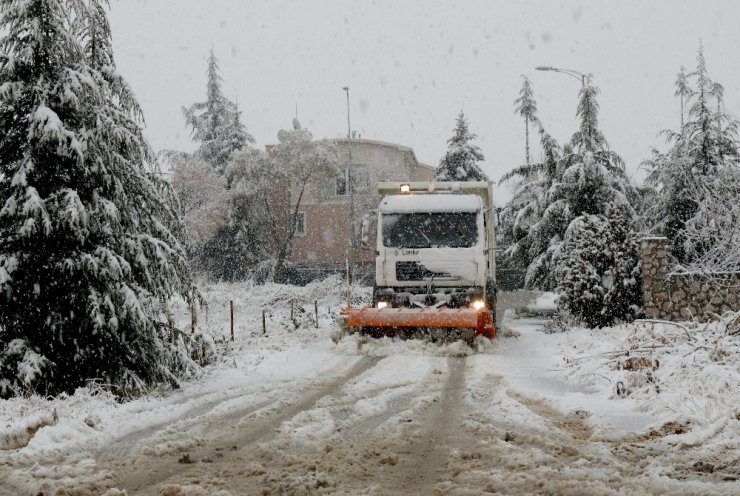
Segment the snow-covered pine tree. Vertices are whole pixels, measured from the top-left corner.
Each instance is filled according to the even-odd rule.
[[[634,195],[634,190],[624,172],[624,163],[617,153],[609,149],[608,143],[598,127],[598,112],[599,106],[597,100],[598,88],[589,83],[582,88],[576,115],[581,119],[580,129],[571,138],[572,151],[564,154],[564,170],[561,183],[552,196],[557,199],[566,199],[570,215],[574,218],[584,214],[605,214],[609,203],[614,202],[617,207],[631,211],[631,199]]]
[[[514,101],[515,108],[515,112],[524,118],[525,124],[525,164],[531,165],[529,138],[530,130],[530,123],[540,125],[537,115],[537,106],[530,80],[526,76],[522,75],[523,82],[520,90],[519,97]]]
[[[626,222],[631,226],[634,215],[632,201],[636,199],[636,192],[625,175],[623,162],[617,154],[609,149],[608,143],[598,127],[598,89],[590,83],[582,88],[577,109],[577,114],[581,121],[579,129],[572,137],[570,145],[564,149],[562,163],[563,170],[561,182],[551,188],[548,197],[551,203],[547,208],[557,215],[559,227],[565,220],[569,232],[573,223],[596,227],[597,223],[587,216],[607,216],[612,204],[626,216]],[[548,248],[540,263],[543,268],[549,268],[549,272],[540,268],[539,273],[562,274],[563,270],[559,265],[573,256],[569,251],[576,249],[574,243],[564,243],[563,233],[559,238],[553,237]],[[536,273],[531,272],[527,275],[531,277]],[[609,262],[617,263],[616,258]],[[612,311],[605,307],[604,312]]]
[[[114,66],[107,20],[99,0],[1,0],[0,7],[0,125],[0,396],[8,396],[28,390],[46,394],[70,391],[94,378],[128,391],[161,381],[173,381],[192,365],[179,346],[167,301],[177,293],[189,299],[193,284],[180,242],[181,224],[165,182],[148,167],[155,162],[141,131],[139,106]]]
[[[680,98],[680,129],[683,129],[685,121],[685,105],[691,93],[691,89],[685,68],[681,65],[675,84],[675,91],[674,95]]]
[[[522,249],[533,218],[540,213],[537,208],[539,200],[533,190],[541,189],[540,164],[532,168],[529,137],[530,133],[530,123],[540,125],[537,115],[537,107],[530,81],[526,76],[522,75],[523,81],[518,97],[514,102],[515,112],[523,117],[525,122],[525,164],[504,176],[499,182],[503,182],[514,178],[518,178],[513,197],[501,211],[501,223],[497,231],[500,244],[508,247],[507,252],[498,263],[499,269],[526,269],[531,260],[527,255],[527,249]],[[540,133],[544,132],[540,126]]]
[[[207,90],[206,101],[195,103],[188,107],[182,109],[188,126],[192,129],[192,135],[194,140],[199,143],[199,148],[195,153],[211,165],[218,173],[223,175],[226,170],[229,158],[232,152],[240,150],[248,144],[254,143],[254,139],[247,131],[240,118],[240,113],[236,104],[225,97],[222,92],[221,87],[222,80],[219,74],[218,62],[212,49],[209,56],[207,75]]]
[[[672,246],[672,253],[680,263],[685,264],[702,256],[697,247],[692,245],[683,233],[686,224],[697,214],[701,201],[696,192],[707,191],[720,170],[725,167],[736,167],[739,159],[738,142],[738,121],[721,110],[723,87],[712,81],[708,74],[703,49],[701,44],[697,56],[697,69],[687,76],[694,79],[695,85],[688,95],[688,116],[681,130],[677,132],[668,130],[662,131],[671,147],[665,152],[653,151],[653,157],[644,163],[648,171],[648,182],[657,189],[659,201],[655,206],[652,217],[656,220],[652,227],[653,231],[667,236]]]
[[[555,259],[557,280],[558,306],[590,327],[600,327],[602,323],[602,313],[606,290],[602,284],[602,279],[606,271],[607,260],[605,256],[608,246],[607,236],[609,227],[604,217],[600,215],[584,215],[571,222],[566,232],[563,249]]]
[[[608,203],[613,202],[625,211],[629,211],[634,191],[624,173],[622,158],[608,148],[608,143],[598,127],[598,89],[589,83],[582,88],[577,109],[580,125],[570,142],[560,149],[554,139],[542,132],[541,143],[545,157],[543,162],[528,166],[524,165],[505,175],[502,180],[518,177],[523,181],[507,208],[515,213],[514,225],[521,237],[515,239],[505,253],[507,257],[520,256],[526,251],[528,261],[525,283],[527,287],[551,290],[557,285],[555,259],[560,256],[567,227],[577,217],[588,214],[605,214]]]
[[[241,121],[241,113],[236,103],[232,102],[223,95],[217,59],[212,49],[209,58],[207,74],[208,78],[206,100],[183,109],[187,124],[192,130],[194,140],[199,143],[199,148],[190,156],[181,153],[169,154],[180,156],[179,166],[205,161],[224,181],[225,190],[218,196],[228,198],[228,210],[227,221],[222,225],[208,239],[201,239],[199,243],[191,243],[189,250],[194,267],[213,279],[231,281],[248,278],[250,269],[262,255],[261,244],[256,237],[256,227],[251,224],[254,215],[234,200],[233,192],[229,191],[231,184],[228,172],[234,154],[243,150],[248,154],[252,152],[247,146],[255,141]],[[180,196],[187,192],[178,190]],[[184,184],[178,183],[176,188]],[[201,190],[207,185],[202,185]]]
[[[632,221],[633,215],[631,210],[616,207],[613,203],[609,205],[605,218],[608,224],[608,252],[611,258],[603,281],[606,291],[604,299],[604,321],[611,324],[620,321],[631,321],[639,317],[642,313],[642,289],[641,266],[639,242]]]
[[[453,132],[453,136],[448,140],[448,150],[436,170],[434,178],[435,181],[484,181],[488,178],[477,163],[485,159],[479,147],[472,142],[477,136],[469,131],[467,122],[462,111],[461,111],[456,121],[456,126]]]
[[[547,210],[547,195],[551,188],[560,181],[561,171],[558,166],[561,158],[562,151],[556,140],[540,127],[540,144],[543,151],[543,160],[529,165],[525,164],[507,173],[500,179],[500,183],[516,179],[518,180],[513,196],[505,205],[502,212],[503,243],[507,246],[502,258],[503,263],[522,270],[527,270],[535,259],[539,258],[548,248],[553,235],[564,231],[565,226],[560,226],[553,209]]]
[[[571,222],[566,232],[562,249],[556,257],[558,303],[559,307],[575,317],[589,327],[604,327],[619,321],[630,321],[639,316],[641,309],[640,265],[637,241],[629,219],[630,213],[621,211],[610,204],[605,214],[584,214]]]

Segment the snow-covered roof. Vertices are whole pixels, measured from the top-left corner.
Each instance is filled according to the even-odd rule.
[[[336,143],[351,144],[355,146],[368,145],[379,146],[396,149],[401,152],[410,153],[413,157],[417,167],[430,170],[436,170],[436,167],[420,162],[419,162],[413,149],[410,147],[393,143],[362,138],[354,138],[350,139],[346,138],[327,138],[326,141],[331,141]]]
[[[368,144],[377,146],[381,146],[398,149],[398,150],[408,152],[414,153],[413,149],[406,146],[393,143],[376,140],[367,139],[361,138],[354,138],[350,139],[346,138],[328,138],[327,141],[333,141],[339,143],[350,143],[359,146],[364,144]]]
[[[482,209],[482,201],[480,197],[476,195],[460,194],[408,194],[404,195],[394,195],[385,197],[380,204],[380,209],[381,213],[398,213],[421,212],[428,213],[451,212],[476,212]]]

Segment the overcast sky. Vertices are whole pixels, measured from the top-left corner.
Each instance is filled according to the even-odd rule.
[[[110,14],[117,65],[135,91],[146,115],[148,138],[155,149],[194,149],[179,108],[205,99],[206,63],[211,46],[219,59],[225,95],[240,104],[243,121],[260,146],[275,142],[278,129],[289,127],[297,104],[299,120],[318,138],[347,135],[346,97],[342,87],[350,86],[351,127],[366,138],[412,146],[421,162],[436,166],[443,155],[459,111],[463,109],[486,157],[484,170],[494,180],[524,160],[524,125],[512,108],[524,74],[531,78],[543,124],[561,143],[569,139],[576,127],[575,110],[580,81],[562,74],[534,71],[536,65],[551,65],[593,74],[595,85],[600,88],[600,125],[612,148],[625,159],[629,173],[635,174],[641,161],[649,156],[651,147],[663,145],[656,133],[679,123],[679,101],[673,96],[675,76],[682,65],[693,70],[700,38],[703,42],[710,76],[724,85],[728,112],[740,115],[740,2],[734,1],[428,1],[377,0],[367,1],[113,0]]]

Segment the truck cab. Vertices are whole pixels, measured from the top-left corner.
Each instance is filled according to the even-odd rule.
[[[375,286],[373,293],[373,306],[380,308],[390,307],[487,308],[495,313],[495,242],[491,184],[487,182],[412,182],[408,183],[378,183],[378,192],[383,196],[378,209]]]

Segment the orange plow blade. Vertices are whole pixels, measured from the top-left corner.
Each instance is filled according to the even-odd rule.
[[[471,329],[478,335],[495,338],[496,334],[491,311],[487,309],[457,308],[397,308],[347,307],[341,313],[350,329],[363,328],[399,329],[430,328]]]

